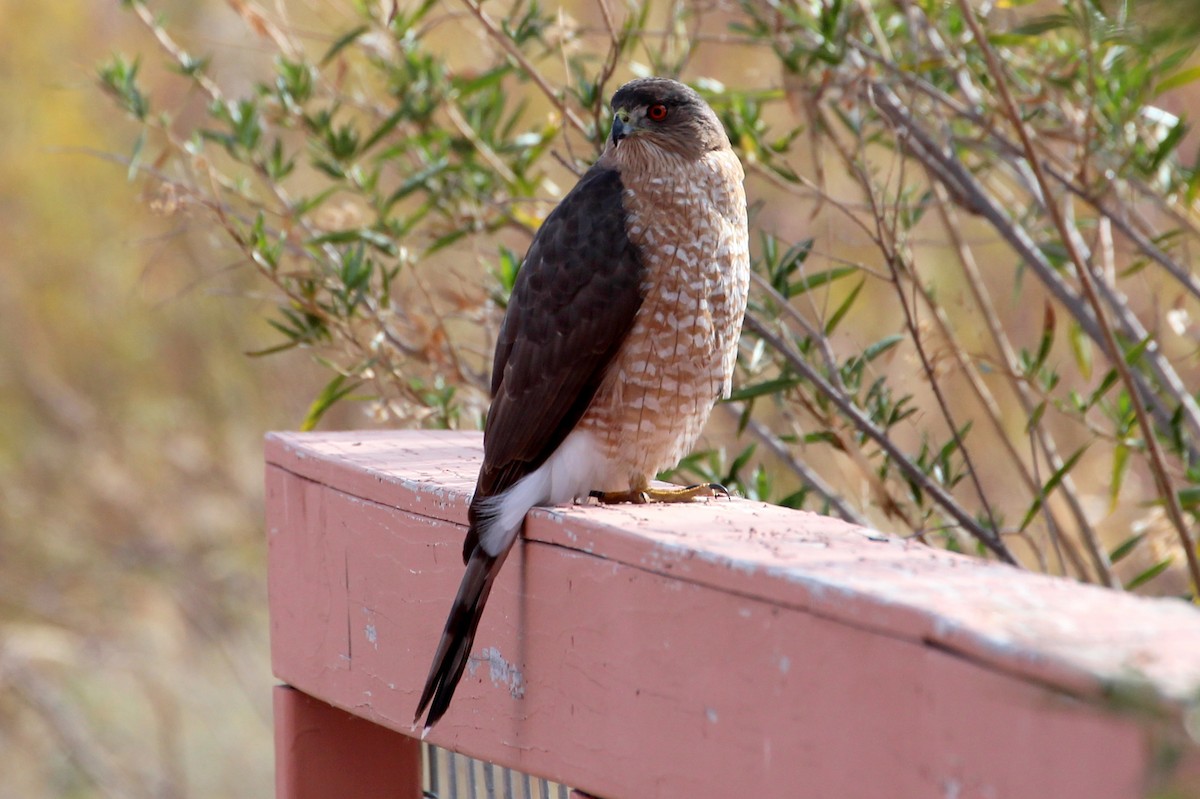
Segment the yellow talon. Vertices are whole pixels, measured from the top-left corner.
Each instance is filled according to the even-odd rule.
[[[614,504],[627,502],[635,504],[643,504],[651,502],[669,503],[674,502],[687,502],[699,497],[714,497],[722,495],[728,498],[731,493],[723,486],[716,483],[703,483],[684,487],[675,486],[666,488],[645,486],[639,489],[633,488],[626,491],[615,491],[611,492],[593,491],[589,494],[603,504]]]

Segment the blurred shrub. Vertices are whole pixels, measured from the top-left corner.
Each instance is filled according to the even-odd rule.
[[[709,450],[687,459],[679,472],[727,483],[751,497],[824,510],[956,548],[1104,584],[1184,593],[1200,581],[1194,530],[1200,507],[1200,408],[1196,399],[1199,282],[1188,265],[1198,241],[1196,205],[1200,176],[1179,151],[1188,138],[1187,121],[1158,107],[1188,91],[1200,73],[1180,32],[1093,1],[979,8],[966,0],[580,4],[581,21],[536,3],[363,3],[321,36],[241,1],[233,5],[274,55],[271,75],[219,78],[220,64],[188,48],[144,1],[124,3],[144,24],[164,57],[203,106],[164,104],[139,84],[139,59],[116,56],[99,68],[102,86],[139,125],[128,163],[162,204],[209,220],[257,271],[274,304],[278,343],[260,354],[304,347],[332,376],[310,405],[306,429],[341,399],[365,399],[376,417],[427,426],[477,426],[483,412],[491,341],[525,246],[552,203],[598,153],[607,123],[606,97],[632,73],[682,75],[713,101],[749,171],[756,273],[735,392]],[[741,84],[719,80],[715,65],[742,59],[749,67]]]

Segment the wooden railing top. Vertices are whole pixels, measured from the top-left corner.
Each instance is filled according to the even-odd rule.
[[[614,796],[627,789],[603,765],[578,765],[588,744],[538,727],[549,715],[597,724],[595,700],[577,717],[559,706],[594,683],[613,698],[635,679],[612,648],[589,650],[588,615],[571,602],[670,602],[671,591],[691,591],[675,616],[680,641],[666,641],[674,658],[700,657],[685,642],[706,643],[704,627],[728,646],[730,682],[763,697],[747,696],[750,708],[728,713],[715,698],[700,699],[699,721],[666,721],[651,739],[663,748],[660,759],[706,757],[700,738],[670,743],[720,719],[737,718],[743,739],[759,711],[782,725],[781,708],[761,707],[773,695],[790,707],[820,702],[796,672],[837,659],[839,670],[854,669],[854,660],[815,633],[793,633],[773,644],[773,679],[734,676],[743,647],[756,645],[730,619],[758,619],[764,607],[853,641],[882,642],[878,652],[918,653],[910,690],[939,692],[938,683],[922,689],[925,677],[954,686],[962,669],[1050,695],[1082,700],[1101,716],[1128,714],[1129,700],[1153,716],[1180,719],[1200,695],[1200,612],[1181,600],[1143,598],[961,556],[821,516],[744,500],[716,499],[672,506],[574,506],[533,510],[525,523],[525,551],[508,562],[475,645],[492,675],[472,688],[472,671],[432,741]],[[272,433],[267,440],[273,654],[277,676],[320,698],[407,733],[418,689],[461,570],[461,530],[482,452],[479,434],[451,432]],[[557,611],[566,614],[548,649],[598,660],[594,674],[569,673],[551,705],[526,695],[521,664],[539,654]],[[731,768],[768,770],[745,783],[780,787],[780,774],[771,774],[771,746],[750,742],[743,763],[730,755]],[[590,590],[608,572],[627,581],[652,576],[658,599],[622,598],[621,580]],[[659,654],[648,641],[632,639],[628,668],[644,676]],[[1061,764],[1047,766],[1047,782],[1029,782],[1029,765],[1010,775],[1021,791],[1062,783]],[[726,596],[730,618],[688,617],[686,607],[704,613],[708,596]],[[965,735],[954,707],[931,711],[950,737]],[[865,680],[890,681],[891,662],[863,662]],[[945,689],[947,698],[1000,690],[966,683]],[[367,682],[340,673],[350,661],[368,663]],[[385,658],[379,619],[397,626]],[[819,795],[858,796],[852,780]],[[910,715],[925,706],[901,697],[894,712]],[[625,727],[616,719],[594,733],[607,738]],[[612,698],[612,710],[638,725],[622,701]],[[1087,788],[1086,766],[1066,784]],[[647,711],[656,720],[673,706],[665,701]],[[530,559],[541,545],[556,566]],[[702,667],[706,686],[719,684],[708,663]],[[813,730],[810,748],[824,746],[825,733]],[[630,608],[632,630],[641,622],[637,606]],[[559,753],[579,766],[564,771]],[[559,739],[567,753],[546,752]],[[832,768],[823,755],[811,768]],[[871,761],[860,743],[854,757]],[[983,712],[1004,715],[1003,704]],[[1024,740],[1021,751],[1041,746]]]
[[[1147,598],[1037,574],[944,551],[823,516],[745,500],[716,499],[672,506],[575,506],[534,510],[525,538],[593,554],[606,559],[816,613],[849,624],[942,647],[979,662],[1076,692],[1128,687],[1147,698],[1157,695],[1174,702],[1200,699],[1200,611],[1180,600]],[[275,433],[267,438],[267,461],[291,472],[366,499],[465,526],[466,508],[481,461],[482,434],[432,431],[370,432],[307,434]]]

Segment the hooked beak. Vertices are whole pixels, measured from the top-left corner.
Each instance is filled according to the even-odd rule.
[[[614,146],[618,146],[620,142],[632,134],[635,130],[634,126],[630,121],[630,116],[628,111],[622,110],[616,113],[613,118],[611,133],[611,139]]]

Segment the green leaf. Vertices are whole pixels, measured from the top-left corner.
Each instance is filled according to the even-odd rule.
[[[403,182],[384,203],[384,210],[388,209],[394,204],[420,188],[424,188],[426,183],[431,179],[445,170],[449,165],[449,161],[444,158],[440,158],[412,175]]]
[[[810,291],[818,287],[835,281],[859,271],[857,267],[849,266],[843,266],[807,275],[800,279],[788,285],[787,296],[793,296]]]
[[[393,256],[397,254],[397,249],[394,242],[387,235],[368,228],[353,228],[338,231],[334,231],[311,238],[306,242],[310,245],[317,245],[327,243],[339,243],[362,242],[368,244],[385,253]]]
[[[1046,500],[1061,483],[1091,444],[1085,444],[1072,454],[1070,458],[1052,475],[1042,488],[1039,494],[1032,503],[1018,529],[1024,531],[1031,521],[1038,513]]]
[[[1047,407],[1047,401],[1043,401],[1034,408],[1025,427],[1025,432],[1028,433],[1034,430],[1040,422]]]
[[[1189,126],[1182,119],[1178,119],[1161,140],[1151,156],[1149,161],[1144,167],[1147,172],[1153,172],[1173,153],[1189,130]]]
[[[1045,362],[1053,345],[1056,325],[1056,317],[1053,306],[1050,302],[1046,302],[1044,308],[1043,330],[1037,353],[1029,372],[1037,372]]]
[[[144,127],[139,132],[134,144],[130,158],[127,173],[127,180],[132,182],[137,175],[141,162],[141,156],[146,140],[146,132]]]
[[[726,481],[731,483],[738,481],[738,474],[742,470],[756,451],[757,443],[751,444],[737,456],[729,468],[726,477]]]
[[[863,279],[853,288],[845,299],[830,317],[824,329],[825,336],[832,335],[838,325],[850,309],[865,284],[865,279]]]
[[[470,231],[466,229],[461,229],[452,231],[441,236],[434,240],[425,251],[424,255],[430,255],[458,241],[467,235]]]
[[[125,110],[140,121],[144,121],[150,110],[149,101],[137,85],[137,76],[140,66],[140,57],[128,62],[122,55],[114,54],[110,60],[99,68],[98,75],[103,85],[114,95]]]
[[[370,29],[368,25],[362,25],[347,32],[337,39],[333,43],[319,62],[320,66],[325,66],[345,48],[351,44]]]
[[[1125,586],[1126,590],[1132,591],[1157,577],[1169,567],[1173,561],[1172,557],[1167,557],[1162,561],[1152,566],[1130,580]]]
[[[743,401],[770,394],[777,394],[787,390],[799,384],[801,379],[794,377],[781,377],[742,387],[734,390],[727,401]]]
[[[1117,383],[1119,376],[1115,369],[1111,369],[1105,375],[1100,384],[1089,396],[1083,406],[1083,409],[1088,409],[1092,407],[1107,393],[1110,388]]]
[[[1178,498],[1181,505],[1186,510],[1193,511],[1200,507],[1200,486],[1192,486],[1186,488],[1180,489],[1177,493]]]
[[[1155,342],[1154,335],[1148,335],[1133,346],[1126,350],[1124,356],[1127,364],[1134,367],[1140,361],[1141,357],[1149,346]]]
[[[360,385],[361,381],[348,382],[348,377],[343,374],[337,374],[322,390],[312,402],[300,427],[301,431],[305,432],[312,431],[328,409],[345,397]]]
[[[1115,564],[1127,557],[1145,538],[1146,533],[1138,533],[1128,538],[1111,551],[1109,558],[1111,563]]]
[[[335,184],[316,194],[311,197],[301,198],[295,203],[293,210],[295,214],[302,215],[310,212],[319,206],[335,193],[340,190],[339,186]]]
[[[1047,32],[1061,28],[1069,24],[1070,18],[1065,14],[1050,14],[1034,18],[1014,28],[1010,33],[1018,36],[1029,37],[1035,37]]]
[[[1073,319],[1068,326],[1068,340],[1077,365],[1083,378],[1090,379],[1093,368],[1092,345],[1091,339],[1087,337],[1079,323]]]
[[[1126,474],[1128,470],[1130,449],[1123,443],[1118,443],[1114,450],[1110,488],[1109,492],[1110,506],[1110,512],[1115,510],[1120,491]]]
[[[409,109],[402,106],[395,111],[374,130],[363,143],[359,149],[363,153],[367,152],[385,136],[391,132],[398,124],[402,120],[409,114]]]
[[[257,358],[279,353],[292,349],[298,346],[302,343],[299,339],[294,339],[276,345],[260,349],[245,352],[246,357]]]
[[[892,334],[872,344],[865,348],[861,356],[864,361],[869,362],[873,361],[890,350],[906,338],[900,334]]]
[[[1200,66],[1195,66],[1175,73],[1159,82],[1155,87],[1152,95],[1156,97],[1169,90],[1183,86],[1193,82],[1200,78]]]

